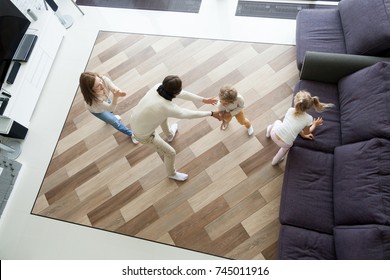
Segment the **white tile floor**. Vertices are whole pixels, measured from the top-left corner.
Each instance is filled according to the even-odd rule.
[[[32,215],[30,213],[71,104],[78,85],[79,74],[84,70],[97,34],[99,30],[192,37],[283,44],[295,44],[295,21],[291,20],[239,17],[234,17],[238,0],[203,0],[199,14],[180,13],[86,7],[79,6],[85,12],[84,16],[67,0],[57,0],[61,13],[73,16],[74,24],[67,31],[64,39],[33,115],[28,135],[23,144],[23,150],[17,161],[23,164],[12,193],[0,220],[0,259],[150,259],[218,259],[217,257],[112,233]]]

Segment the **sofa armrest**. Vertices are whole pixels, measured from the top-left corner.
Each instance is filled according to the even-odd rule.
[[[301,80],[308,80],[329,83],[337,83],[339,79],[340,79],[359,70],[372,65],[380,61],[390,61],[390,57],[379,57],[360,55],[342,54],[319,52],[307,51],[305,55],[300,77]]]

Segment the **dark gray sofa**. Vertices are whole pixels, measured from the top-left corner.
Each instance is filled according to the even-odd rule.
[[[314,131],[315,138],[311,141],[298,137],[287,155],[280,207],[280,217],[281,227],[278,245],[278,259],[390,259],[390,58],[380,56],[390,48],[390,0],[342,0],[337,9],[321,10],[304,10],[299,13],[297,19],[297,59],[300,72],[300,79],[295,88],[295,93],[304,89],[319,97],[321,101],[333,103],[334,107],[320,114],[314,111],[310,112],[314,117],[322,116],[325,122]],[[365,10],[365,17],[375,10],[375,18],[371,18],[371,27],[367,29],[358,19],[365,21],[360,10]],[[343,15],[355,14],[353,19],[356,29],[348,32]],[[380,29],[375,35],[372,29],[373,25]],[[343,26],[342,33],[332,28]],[[360,31],[359,41],[356,34]],[[350,45],[353,40],[357,45]],[[383,21],[377,22],[378,17]]]
[[[390,56],[390,0],[341,0],[335,8],[323,9],[304,9],[299,12],[296,19],[297,66],[300,71],[304,58],[307,51],[347,54],[383,56]]]
[[[390,259],[390,62],[379,62],[343,77],[335,83],[322,82],[319,80],[306,80],[304,75],[296,86],[295,92],[304,89],[319,97],[324,102],[332,102],[336,107],[320,114],[324,118],[324,124],[316,129],[314,141],[306,140],[298,137],[288,154],[285,169],[280,208],[280,217],[281,227],[278,251],[279,259]],[[314,111],[310,113],[315,117],[321,116]]]

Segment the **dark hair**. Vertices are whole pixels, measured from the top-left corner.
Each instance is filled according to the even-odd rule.
[[[158,87],[157,91],[160,95],[161,96],[168,100],[172,100],[174,98],[181,92],[182,88],[182,82],[180,78],[178,76],[174,75],[170,75],[166,77],[165,77],[162,83],[163,84]]]
[[[162,83],[163,86],[165,90],[171,93],[176,95],[180,93],[182,89],[182,83],[181,79],[177,76],[173,75],[168,75],[170,76],[165,77]]]
[[[94,102],[98,101],[98,99],[93,89],[95,83],[96,77],[100,77],[97,73],[91,72],[84,72],[80,75],[79,82],[80,89],[86,103],[91,106]]]

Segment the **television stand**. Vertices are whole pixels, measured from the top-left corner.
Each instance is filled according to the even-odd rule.
[[[1,85],[0,98],[4,98],[0,103],[3,112],[0,116],[0,135],[12,138],[23,139],[26,137],[34,110],[56,56],[65,33],[65,29],[51,11],[41,10],[36,10],[38,20],[31,23],[31,25],[26,34],[32,34],[33,36],[27,38],[36,38],[33,51],[30,50],[30,54],[26,63],[14,61],[9,70],[8,75],[12,72],[13,65],[20,64],[16,77],[12,84],[5,82]]]

